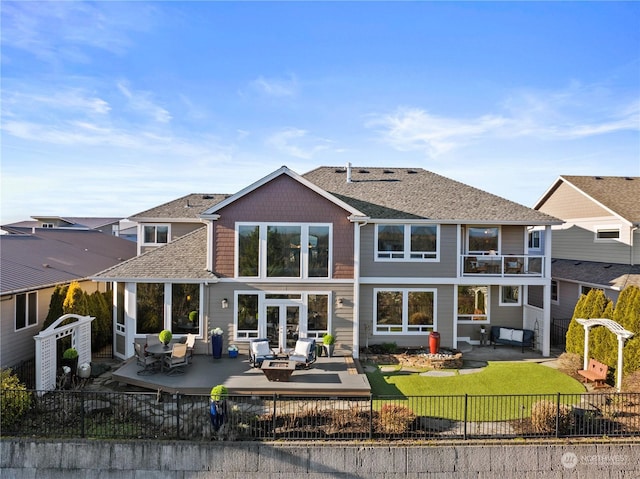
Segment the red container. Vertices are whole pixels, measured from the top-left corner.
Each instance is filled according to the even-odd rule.
[[[439,350],[440,340],[440,334],[434,331],[430,333],[429,338],[429,345],[430,353],[433,354],[438,354]]]

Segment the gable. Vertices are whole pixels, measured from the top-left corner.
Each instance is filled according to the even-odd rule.
[[[610,212],[589,198],[583,193],[565,182],[561,181],[543,203],[537,207],[539,210],[553,216],[565,219],[591,218],[598,217],[611,216]]]

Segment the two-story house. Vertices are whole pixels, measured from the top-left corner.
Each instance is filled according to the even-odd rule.
[[[222,327],[226,340],[243,347],[250,338],[268,337],[272,347],[290,348],[298,337],[321,337],[329,331],[336,336],[336,353],[358,357],[361,345],[393,342],[400,346],[426,346],[430,332],[439,331],[442,345],[455,348],[462,342],[479,342],[481,326],[500,325],[533,329],[539,334],[535,342],[544,355],[549,355],[550,287],[550,253],[541,248],[532,253],[528,250],[528,230],[540,226],[550,238],[552,225],[561,224],[556,218],[422,169],[406,168],[357,168],[321,167],[300,176],[284,166],[244,189],[213,204],[197,217],[205,225],[171,242],[98,274],[94,280],[116,282],[116,352],[123,357],[131,357],[134,340],[166,328],[179,334],[195,330],[199,338],[195,352],[207,352],[210,328]],[[199,311],[196,325],[187,323],[189,311]]]
[[[581,295],[593,288],[601,289],[615,302],[620,291],[627,285],[640,286],[640,183],[640,177],[564,176],[559,177],[535,204],[535,209],[564,220],[564,224],[553,227],[552,294],[552,317],[560,319],[571,318],[577,301]]]

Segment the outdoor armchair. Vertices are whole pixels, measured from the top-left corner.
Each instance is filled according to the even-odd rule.
[[[137,371],[137,375],[147,375],[156,373],[156,368],[158,361],[158,359],[152,356],[147,356],[144,351],[141,343],[135,342],[134,343],[136,360],[138,365],[143,367]]]
[[[294,351],[289,354],[289,361],[295,361],[297,368],[307,368],[317,360],[316,353],[315,338],[301,338],[297,340]]]
[[[184,373],[184,367],[188,365],[187,352],[187,345],[183,343],[177,343],[173,345],[173,346],[171,355],[164,358],[164,367],[168,369],[166,374]]]
[[[276,357],[269,345],[269,340],[265,338],[259,338],[250,340],[249,347],[249,361],[252,367],[260,368],[262,364],[265,359],[275,359]]]

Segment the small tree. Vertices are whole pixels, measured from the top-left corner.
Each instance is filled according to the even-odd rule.
[[[84,316],[88,315],[88,304],[85,293],[81,289],[79,282],[73,281],[69,286],[63,305],[63,310],[65,314],[76,314]]]

